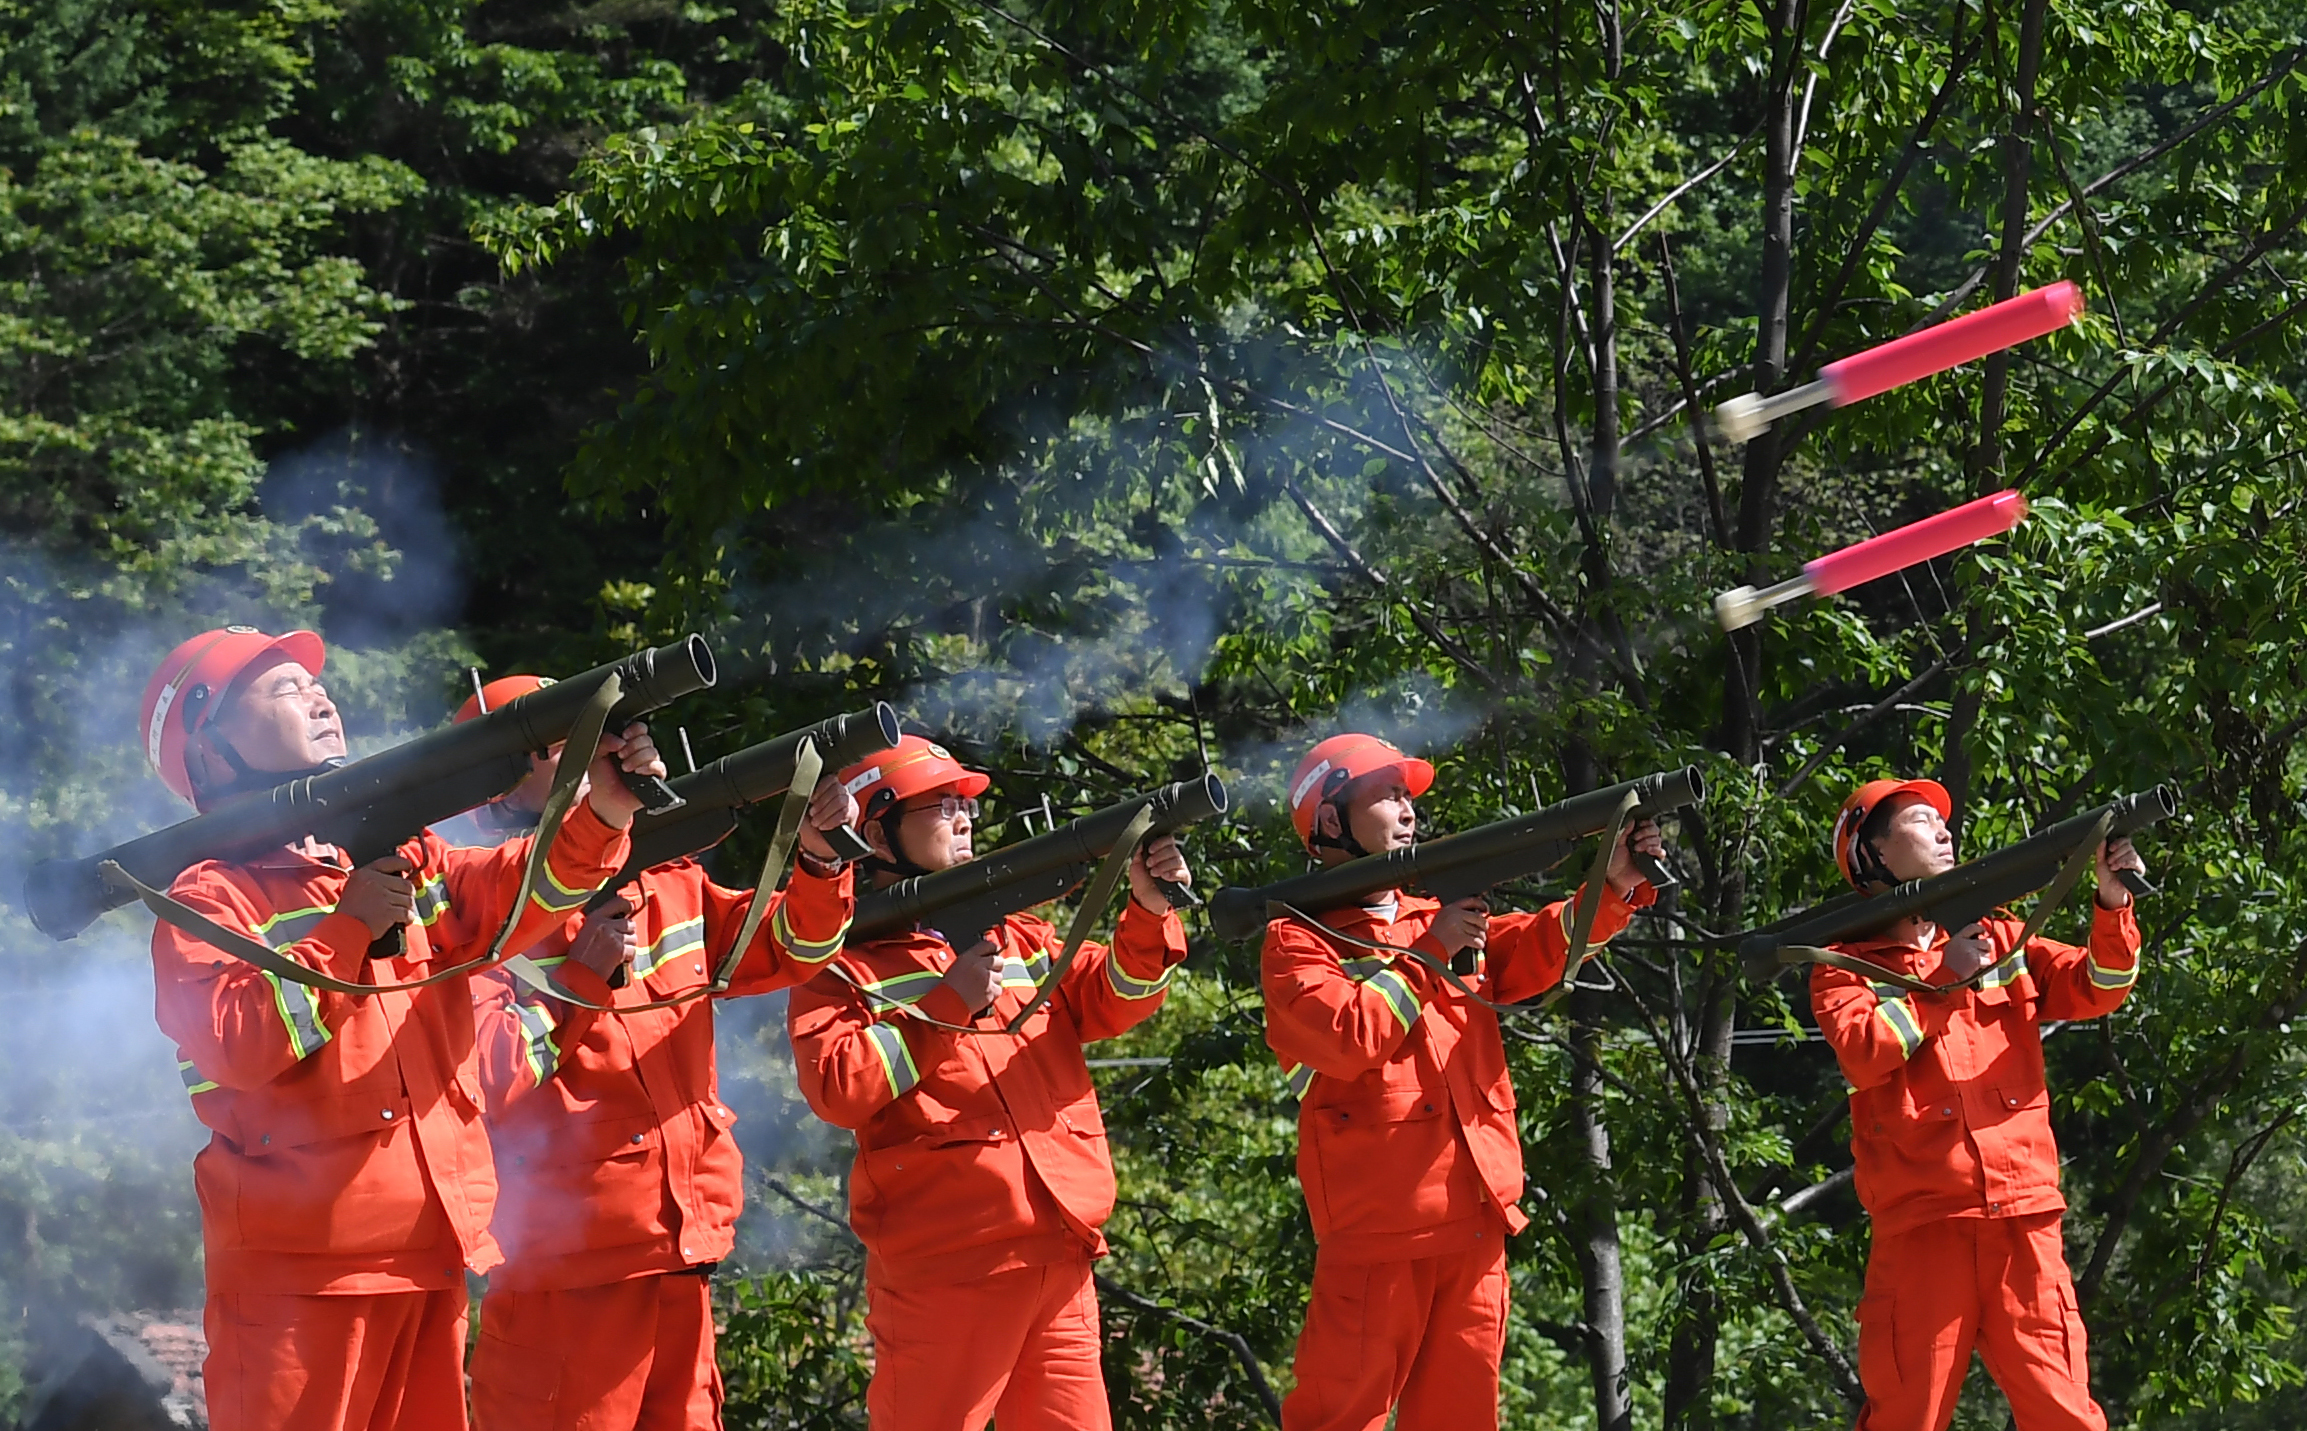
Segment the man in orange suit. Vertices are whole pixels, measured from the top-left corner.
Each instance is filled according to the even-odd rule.
[[[152,938],[158,1024],[178,1044],[181,1074],[212,1140],[195,1162],[207,1278],[205,1392],[216,1431],[335,1431],[339,1428],[464,1427],[465,1272],[488,1270],[499,1258],[487,1229],[497,1189],[482,1114],[469,986],[462,977],[412,991],[347,996],[275,976],[162,923]],[[515,951],[557,926],[622,860],[637,803],[616,772],[664,773],[644,728],[608,737],[550,853],[547,876],[523,908],[512,909],[528,842],[489,851],[454,851],[427,831],[390,856],[351,870],[341,850],[309,840],[237,863],[207,861],[184,871],[170,892],[192,909],[323,974],[378,985],[403,983],[482,955],[508,919]],[[322,769],[346,753],[342,723],[318,677],[326,652],[313,632],[273,636],[238,626],[193,637],[164,660],[145,691],[141,738],[167,787],[198,807]],[[371,944],[399,925],[403,952],[372,957]]]
[[[1505,1238],[1525,1227],[1523,1161],[1498,1015],[1415,959],[1362,946],[1414,950],[1441,964],[1470,949],[1474,971],[1461,981],[1491,1004],[1521,1004],[1557,986],[1565,975],[1575,904],[1559,900],[1536,913],[1490,916],[1479,899],[1450,904],[1391,890],[1361,908],[1326,913],[1321,928],[1287,918],[1269,924],[1262,959],[1268,1038],[1301,1098],[1298,1171],[1318,1244],[1311,1298],[1295,1361],[1296,1385],[1283,1404],[1283,1431],[1379,1431],[1393,1414],[1398,1431],[1453,1431],[1496,1426],[1508,1295]],[[1414,801],[1432,786],[1434,768],[1372,735],[1340,734],[1314,746],[1286,790],[1296,831],[1314,860],[1326,865],[1411,846],[1418,830]],[[1613,852],[1590,935],[1605,942],[1656,896],[1634,867],[1632,852],[1662,853],[1657,825],[1643,820]]]
[[[480,1064],[501,1195],[492,1229],[507,1259],[490,1277],[471,1367],[474,1420],[480,1431],[678,1431],[721,1426],[721,1393],[708,1277],[733,1246],[744,1172],[730,1110],[718,1097],[713,1002],[702,997],[661,1009],[637,1007],[690,994],[709,982],[744,923],[754,896],[715,884],[693,858],[647,869],[623,894],[544,939],[531,956],[567,998],[540,993],[498,970],[475,982]],[[811,977],[839,950],[852,913],[851,872],[835,859],[824,832],[849,823],[855,804],[832,774],[813,793],[793,874],[746,949],[724,998],[766,993]],[[556,763],[548,754],[529,780],[493,805],[483,827],[515,831],[535,822]],[[463,721],[545,684],[531,675],[493,681],[457,714]]]
[[[1850,1087],[1857,1194],[1871,1216],[1873,1240],[1859,1316],[1860,1377],[1867,1397],[1856,1422],[1860,1431],[1945,1431],[1975,1348],[2009,1401],[2018,1431],[2105,1431],[2106,1418],[2089,1393],[2085,1334],[2064,1254],[2058,1153],[2051,1129],[2039,1023],[2100,1017],[2118,1008],[2137,978],[2140,937],[2120,873],[2144,868],[2127,837],[2096,851],[2096,901],[2088,948],[2036,938],[2006,965],[2024,922],[2000,916],[1951,932],[1911,917],[1839,953],[1941,987],[1991,971],[1973,987],[1927,994],[1824,965],[1812,971],[1813,1011]],[[1833,832],[1834,855],[1847,881],[1865,893],[1944,873],[1957,864],[1945,788],[1928,780],[1876,780],[1846,800]]]
[[[850,1222],[867,1249],[868,1320],[876,1361],[867,1401],[872,1431],[980,1431],[992,1416],[1003,1431],[1096,1431],[1112,1424],[1100,1367],[1100,1321],[1091,1270],[1115,1196],[1114,1175],[1082,1045],[1124,1032],[1158,1010],[1186,939],[1156,881],[1186,884],[1190,875],[1173,839],[1162,835],[1136,853],[1128,870],[1132,895],[1110,950],[1088,943],[1050,997],[1016,1036],[999,1032],[1047,982],[1060,942],[1048,922],[1019,913],[992,930],[917,930],[845,949],[826,974],[792,994],[790,1024],[801,1090],[821,1118],[857,1133]],[[842,773],[862,806],[876,883],[951,868],[972,858],[976,798],[989,783],[930,741],[909,735],[896,748]]]

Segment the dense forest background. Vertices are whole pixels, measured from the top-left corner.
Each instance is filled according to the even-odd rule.
[[[2301,312],[2307,309],[2307,40],[2291,7],[2254,0],[1697,0],[1450,4],[1149,0],[0,0],[0,866],[10,898],[30,860],[86,852],[176,816],[133,747],[134,702],[153,661],[197,622],[315,623],[334,644],[329,677],[371,747],[442,719],[472,665],[565,672],[694,628],[722,653],[723,687],[668,712],[704,756],[881,697],[995,771],[993,836],[1214,764],[1238,805],[1190,841],[1204,883],[1249,882],[1294,868],[1276,780],[1312,738],[1346,724],[1387,731],[1440,761],[1431,825],[1458,829],[1607,781],[1694,761],[1714,793],[1671,834],[1686,884],[1603,960],[1611,981],[1513,1038],[1537,1221],[1516,1244],[1507,1403],[1514,1427],[1770,1428],[1844,1421],[1865,1224],[1847,1187],[1842,1086],[1796,981],[1746,983],[1720,937],[1833,892],[1824,830],[1854,780],[1895,769],[1945,779],[1974,852],[2110,795],[2174,781],[2187,809],[2149,837],[2146,974],[2115,1018],[2059,1030],[2047,1048],[2097,1389],[2122,1426],[2291,1428],[2307,1413],[2305,1112],[2307,785]],[[1313,1247],[1292,1174],[1293,1113],[1260,1033],[1254,954],[1202,934],[1162,1017],[1097,1054],[1123,1185],[1105,1277],[1109,1380],[1125,1427],[1257,1426],[1287,1370]],[[78,1310],[197,1303],[192,1124],[151,1017],[142,927],[124,914],[59,947],[10,919],[0,953],[11,1030],[0,1042],[0,1396],[47,1325]],[[727,1283],[733,1426],[861,1427],[859,1255],[839,1221],[847,1149],[794,1099],[778,1008],[724,1010],[723,1072],[754,1158],[743,1275]],[[1923,322],[2062,277],[2086,288],[2093,311],[2056,338],[1730,448],[1700,414]],[[1707,600],[1844,541],[2006,485],[2035,502],[2013,539],[1724,637]],[[2006,1413],[1976,1376],[1957,1424],[1999,1428]]]

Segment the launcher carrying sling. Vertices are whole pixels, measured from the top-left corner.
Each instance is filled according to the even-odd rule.
[[[1227,810],[1225,785],[1212,773],[1198,779],[1172,784],[1088,814],[1056,829],[946,870],[904,880],[859,898],[848,940],[858,944],[919,925],[935,926],[962,944],[1011,915],[1064,896],[1082,881],[1122,841],[1140,810],[1152,813],[1141,839],[1173,832]]]
[[[646,870],[711,849],[735,830],[739,810],[782,794],[791,787],[799,753],[805,741],[816,749],[824,769],[839,770],[895,746],[900,734],[896,711],[884,701],[866,709],[833,716],[814,725],[743,748],[669,782],[684,804],[666,814],[638,816],[631,830],[631,853],[624,867],[587,904],[588,911],[614,897]],[[854,858],[855,848],[838,852]]]
[[[2014,901],[2052,884],[2096,832],[2101,841],[2135,832],[2175,815],[2180,801],[2175,788],[2161,784],[2051,825],[2026,839],[1926,880],[1909,882],[1871,896],[1855,891],[1746,933],[1739,938],[1738,950],[1749,976],[1764,980],[1795,964],[1818,962],[1809,952],[1870,936],[1901,920],[1918,916],[1946,930],[1960,930]],[[2153,892],[2144,881],[2126,872],[2125,884],[2135,895]]]
[[[1705,783],[1696,767],[1685,767],[1594,790],[1534,812],[1381,854],[1370,855],[1257,888],[1227,887],[1210,898],[1210,926],[1223,938],[1242,941],[1261,933],[1268,922],[1270,904],[1319,912],[1359,903],[1382,890],[1413,887],[1445,903],[1482,894],[1499,884],[1544,872],[1565,857],[1577,842],[1609,829],[1625,797],[1632,793],[1637,802],[1629,819],[1651,818],[1703,801]]]
[[[70,939],[103,913],[137,898],[133,890],[103,880],[99,867],[110,861],[149,887],[165,890],[189,866],[207,859],[238,860],[310,837],[344,848],[356,866],[381,858],[431,824],[485,804],[512,789],[530,770],[530,755],[564,741],[592,694],[612,675],[623,691],[607,717],[610,730],[714,683],[714,658],[703,639],[692,635],[682,642],[641,652],[509,702],[479,718],[435,731],[364,759],[227,801],[216,809],[83,859],[42,861],[26,877],[26,903],[36,926],[55,940]]]

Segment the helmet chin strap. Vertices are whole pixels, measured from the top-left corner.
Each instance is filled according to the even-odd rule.
[[[226,739],[212,730],[203,730],[211,749],[224,760],[233,773],[232,779],[223,783],[199,788],[200,806],[205,809],[211,802],[250,792],[268,790],[290,781],[320,774],[343,766],[346,762],[344,757],[331,757],[315,765],[282,771],[257,770],[251,767]]]
[[[1324,807],[1337,812],[1341,835],[1333,839],[1322,832],[1318,814],[1308,843],[1311,848],[1334,848],[1342,851],[1352,858],[1361,858],[1370,854],[1354,834],[1346,811],[1333,801],[1324,801]]]
[[[935,873],[910,859],[903,851],[899,827],[905,812],[901,804],[893,802],[887,810],[875,818],[891,855],[885,859],[878,852],[859,861],[869,871],[887,871],[901,878],[915,878]]]

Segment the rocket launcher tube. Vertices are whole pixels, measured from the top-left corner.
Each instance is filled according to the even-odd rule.
[[[869,708],[836,716],[733,752],[669,783],[685,804],[665,815],[636,817],[631,833],[631,854],[622,870],[588,902],[588,910],[602,904],[646,870],[711,849],[736,829],[736,811],[782,794],[790,787],[801,742],[808,739],[819,752],[824,769],[839,770],[895,746],[900,734],[897,714],[885,701]]]
[[[1500,883],[1544,872],[1566,856],[1577,841],[1607,830],[1624,796],[1633,791],[1639,802],[1629,819],[1650,818],[1704,801],[1704,780],[1693,766],[1594,790],[1534,812],[1384,853],[1366,856],[1259,887],[1227,887],[1210,898],[1211,929],[1222,938],[1244,941],[1261,933],[1269,921],[1268,905],[1281,903],[1317,914],[1353,905],[1387,889],[1416,888],[1445,903],[1482,894]]]
[[[476,719],[444,728],[335,769],[236,797],[205,813],[83,859],[42,861],[28,873],[24,898],[36,926],[55,940],[69,939],[108,910],[135,899],[133,892],[106,884],[97,867],[112,860],[150,887],[165,889],[190,865],[208,859],[238,860],[310,837],[344,848],[357,866],[381,858],[429,825],[490,801],[512,789],[530,771],[529,755],[565,740],[583,707],[609,674],[619,676],[623,693],[608,719],[609,730],[715,682],[715,662],[703,638],[691,636],[681,643],[650,649],[518,698]]]
[[[2028,505],[2023,493],[2007,489],[1809,561],[1799,576],[1759,590],[1748,585],[1718,595],[1715,608],[1725,630],[1734,630],[1758,621],[1767,609],[1804,595],[1838,593],[2012,529],[2027,514]]]
[[[1715,417],[1717,428],[1732,442],[1748,442],[1783,418],[1816,405],[1845,406],[2065,327],[2085,310],[2085,298],[2076,284],[2063,280],[1886,343],[1824,366],[1817,381],[1778,395],[1745,394],[1717,407]]]
[[[964,945],[1009,915],[1061,897],[1079,884],[1112,849],[1140,810],[1151,805],[1155,816],[1144,837],[1149,839],[1223,813],[1229,805],[1225,787],[1215,774],[1206,773],[1199,779],[1172,784],[1088,814],[1052,831],[1000,849],[966,863],[859,896],[848,940],[855,945],[923,924],[944,931],[956,945]]]
[[[2056,823],[2015,844],[1987,854],[1931,879],[1910,882],[1871,896],[1852,892],[1740,935],[1738,950],[1751,977],[1768,978],[1780,968],[1779,951],[1784,948],[1829,946],[1871,936],[1908,917],[1919,916],[1946,930],[1959,930],[2056,879],[2063,864],[2105,815],[2113,814],[2106,838],[2130,834],[2175,815],[2180,800],[2174,787],[2161,785]],[[2125,881],[2137,893],[2143,888]]]

